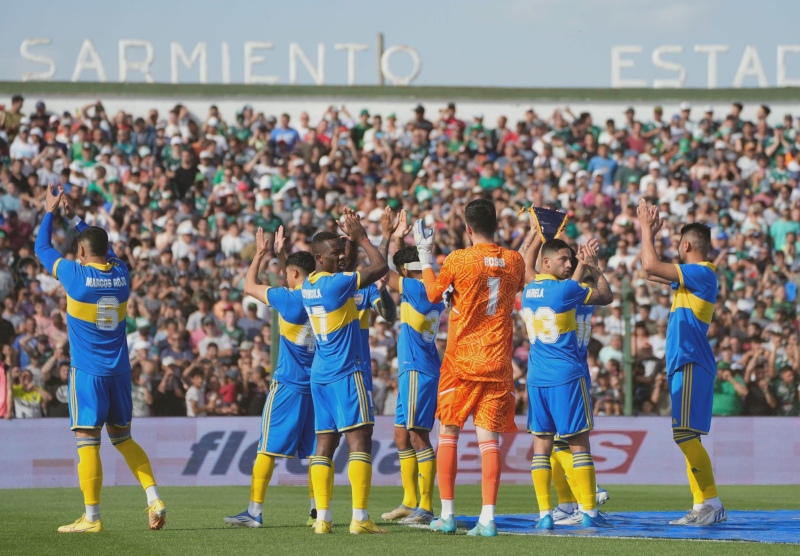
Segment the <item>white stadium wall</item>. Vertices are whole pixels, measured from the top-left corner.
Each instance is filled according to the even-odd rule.
[[[159,484],[175,486],[212,485],[248,485],[259,432],[259,418],[255,417],[209,418],[146,418],[135,420],[133,434],[150,455]],[[763,417],[753,418],[715,418],[712,425],[712,434],[703,440],[713,460],[718,484],[800,484],[797,462],[800,455],[800,419]],[[684,484],[686,479],[683,455],[673,443],[668,419],[651,417],[637,418],[597,418],[592,447],[599,482],[604,485],[621,484]],[[75,442],[65,419],[33,419],[29,420],[0,421],[0,488],[77,487]],[[519,433],[502,436],[503,483],[529,485],[533,438],[525,432],[525,418],[517,418]],[[393,442],[393,418],[379,417],[375,426],[373,457],[373,485],[399,485],[399,465]],[[459,484],[478,484],[480,480],[480,458],[474,433],[470,426],[462,434],[459,447]],[[101,451],[104,462],[104,484],[109,485],[131,485],[136,484],[123,459],[104,437]],[[272,485],[307,485],[307,461],[279,460],[273,476]],[[347,449],[343,440],[335,458],[336,484],[347,484]]]
[[[665,92],[664,100],[606,102],[481,100],[433,99],[422,97],[403,99],[381,98],[337,98],[334,94],[330,97],[288,97],[207,96],[182,98],[178,96],[116,96],[112,94],[78,95],[30,94],[26,95],[31,106],[35,101],[44,100],[48,111],[62,113],[66,110],[72,113],[79,107],[100,98],[110,119],[121,109],[136,116],[146,116],[149,109],[157,108],[161,119],[166,119],[168,111],[179,103],[184,104],[203,123],[208,116],[209,105],[215,104],[228,124],[235,122],[235,113],[246,104],[252,105],[256,113],[262,112],[266,115],[278,115],[285,112],[291,116],[293,124],[297,126],[300,112],[309,112],[312,124],[319,121],[329,107],[344,104],[353,117],[357,118],[360,110],[365,107],[373,114],[379,114],[385,117],[394,111],[400,125],[414,117],[414,107],[421,103],[426,109],[426,117],[433,122],[438,118],[438,110],[445,107],[449,100],[456,100],[457,117],[468,122],[477,114],[483,114],[487,128],[494,128],[498,117],[504,115],[508,117],[510,128],[523,117],[526,110],[532,107],[543,118],[550,118],[555,109],[564,110],[568,105],[576,116],[583,111],[591,112],[595,125],[603,128],[607,118],[614,118],[619,125],[623,122],[625,109],[632,105],[636,110],[638,120],[651,121],[653,106],[660,105],[664,108],[664,120],[669,121],[672,115],[680,113],[678,101],[670,100],[669,92]],[[693,102],[692,120],[702,119],[707,104],[713,105],[715,119],[722,120],[730,112],[731,102]],[[797,104],[786,102],[768,102],[772,111],[770,119],[776,123],[787,113],[797,113]],[[759,102],[744,102],[743,118],[755,120]]]

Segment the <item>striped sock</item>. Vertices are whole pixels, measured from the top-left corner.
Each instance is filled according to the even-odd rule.
[[[436,458],[433,448],[429,447],[423,450],[416,452],[416,458],[418,470],[418,478],[420,498],[419,501],[419,507],[427,511],[432,512],[432,499],[436,474]]]
[[[351,452],[349,457],[348,466],[348,477],[351,483],[352,497],[352,506],[354,510],[354,518],[356,518],[355,510],[363,510],[365,513],[368,508],[368,500],[371,488],[372,470],[372,460],[370,455],[364,452]],[[366,519],[359,519],[360,522]]]
[[[102,464],[100,457],[101,437],[76,437],[77,448],[79,459],[77,469],[80,487],[83,494],[86,511],[86,517],[88,521],[93,522],[100,519],[99,504],[103,479]]]
[[[317,508],[317,521],[331,521],[330,516],[330,500],[331,496],[330,487],[330,479],[333,473],[333,463],[331,459],[323,456],[314,456],[310,464],[315,501]]]
[[[587,451],[585,452],[573,452],[573,465],[575,482],[584,511],[594,518],[597,515],[596,504],[596,482],[595,469],[591,453]]]
[[[499,444],[499,440],[488,440],[490,441],[479,442],[479,448],[482,460],[482,501],[483,505],[496,505],[501,473],[501,466]]]
[[[690,470],[696,481],[697,487],[702,493],[704,501],[718,497],[712,466],[709,455],[700,441],[699,436],[695,434],[694,438],[688,439],[678,442],[678,433],[674,433],[679,447],[684,454],[687,461],[690,466]]]
[[[439,436],[439,440],[436,460],[437,462],[437,474],[439,478],[440,499],[451,501],[449,502],[446,515],[444,504],[442,510],[441,517],[446,518],[453,515],[452,507],[457,471],[457,456],[458,436],[443,434]]]
[[[551,501],[550,488],[552,477],[552,469],[550,461],[550,456],[546,454],[534,454],[531,463],[531,470],[533,485],[539,509],[540,516],[550,515],[552,507]]]
[[[402,504],[411,508],[416,508],[417,504],[417,482],[418,468],[416,456],[416,452],[412,449],[398,450],[398,452],[401,474],[401,482],[403,489],[403,499]]]

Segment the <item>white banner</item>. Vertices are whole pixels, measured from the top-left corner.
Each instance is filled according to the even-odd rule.
[[[248,485],[259,434],[259,417],[232,417],[228,418],[161,418],[139,419],[134,422],[133,435],[150,456],[159,484],[180,486],[203,485]],[[703,439],[713,461],[718,482],[722,484],[800,484],[796,461],[800,451],[800,419],[794,418],[715,418],[711,435]],[[597,429],[592,435],[592,450],[600,484],[685,484],[685,466],[681,452],[673,443],[668,418],[597,418]],[[75,442],[66,420],[58,419],[0,421],[0,488],[77,487]],[[373,485],[399,485],[399,464],[393,441],[393,418],[378,417],[373,442]],[[523,432],[502,436],[503,483],[530,484],[530,460],[532,456],[532,436]],[[470,426],[460,437],[458,484],[480,484],[480,458],[475,435]],[[102,447],[105,485],[131,485],[136,483],[124,460],[104,437]],[[272,481],[276,485],[307,485],[307,461],[278,460]],[[344,440],[334,458],[337,484],[347,484],[347,449]],[[525,418],[517,418],[520,431],[525,429]]]

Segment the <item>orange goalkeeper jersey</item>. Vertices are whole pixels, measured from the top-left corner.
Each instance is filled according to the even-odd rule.
[[[431,268],[423,270],[423,279],[430,302],[438,302],[451,283],[454,288],[448,330],[448,342],[442,366],[442,373],[453,372],[458,379],[483,382],[510,382],[512,375],[511,361],[513,336],[512,312],[516,294],[523,289],[525,274],[523,258],[518,252],[505,249],[493,244],[479,244],[472,247],[455,251],[447,257],[438,277]]]

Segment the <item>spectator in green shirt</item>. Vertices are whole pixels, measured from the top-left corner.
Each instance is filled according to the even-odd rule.
[[[499,188],[503,185],[504,181],[503,177],[498,175],[492,162],[484,165],[483,171],[478,183],[481,188],[485,191],[491,191]]]
[[[747,395],[748,391],[740,372],[732,373],[730,364],[724,361],[718,363],[717,375],[714,385],[712,415],[719,416],[734,416],[742,414],[742,398]]]

